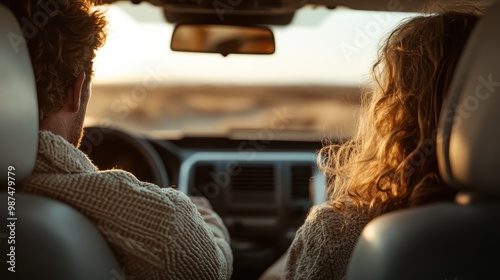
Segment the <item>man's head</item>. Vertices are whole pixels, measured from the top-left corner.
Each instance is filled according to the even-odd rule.
[[[62,136],[77,147],[81,138],[84,117],[90,93],[90,81],[93,74],[92,68],[96,50],[104,44],[106,21],[102,13],[93,9],[96,1],[90,0],[19,0],[13,1],[1,0],[16,16],[23,31],[30,54],[36,81],[39,110],[40,129],[51,131]]]

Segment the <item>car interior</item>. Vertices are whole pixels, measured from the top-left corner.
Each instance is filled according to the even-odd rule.
[[[318,0],[304,1],[261,0],[253,1],[231,0],[172,0],[124,1],[105,0],[109,26],[107,42],[96,56],[91,100],[87,110],[85,133],[80,148],[101,169],[119,168],[131,172],[140,180],[153,183],[163,188],[172,187],[189,195],[206,197],[229,230],[234,261],[233,279],[256,279],[285,253],[312,206],[323,203],[327,198],[325,187],[327,179],[317,167],[318,150],[327,142],[341,143],[350,137],[355,129],[362,92],[369,88],[369,72],[381,40],[400,20],[419,14],[429,1],[403,0]],[[393,212],[375,219],[365,229],[351,259],[347,279],[499,279],[500,217],[497,168],[500,164],[500,132],[496,127],[499,102],[493,87],[487,101],[483,100],[458,129],[443,117],[437,153],[443,178],[462,191],[455,202]],[[123,270],[110,248],[94,226],[79,212],[67,205],[44,197],[16,192],[16,222],[18,279],[124,279]],[[0,162],[4,170],[15,164],[17,186],[30,175],[36,156],[38,132],[36,89],[28,51],[24,44],[14,46],[8,36],[0,36],[0,132]],[[456,114],[455,109],[473,99],[479,76],[500,81],[500,38],[495,31],[500,24],[500,3],[494,1],[469,40],[458,67],[445,109]],[[21,27],[5,6],[0,6],[0,34],[22,34]],[[8,228],[0,230],[0,249],[9,253]],[[0,200],[7,201],[9,188],[2,185]],[[0,213],[0,220],[10,221],[5,207]],[[2,253],[2,264],[9,262],[9,256]],[[9,279],[7,272],[2,269],[2,279]],[[7,174],[3,172],[0,178],[7,183]]]

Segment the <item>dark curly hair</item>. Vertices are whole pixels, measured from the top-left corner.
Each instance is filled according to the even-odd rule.
[[[107,23],[102,11],[95,9],[95,5],[101,4],[97,1],[87,0],[18,0],[12,1],[2,0],[1,2],[13,12],[22,28],[30,54],[35,76],[38,97],[40,125],[53,113],[60,109],[70,87],[81,73],[85,72],[87,78],[83,89],[88,89],[90,79],[93,74],[93,60],[95,56],[95,51],[104,44],[106,33],[104,29]]]

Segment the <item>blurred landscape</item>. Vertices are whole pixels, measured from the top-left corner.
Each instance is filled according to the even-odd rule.
[[[360,89],[349,87],[311,86],[184,86],[160,87],[144,84],[139,86],[113,85],[101,85],[93,86],[93,92],[87,111],[86,125],[114,126],[133,133],[146,135],[153,138],[174,139],[190,136],[212,136],[234,138],[247,138],[253,135],[273,133],[273,139],[315,141],[323,138],[340,139],[347,138],[352,134],[359,109]]]

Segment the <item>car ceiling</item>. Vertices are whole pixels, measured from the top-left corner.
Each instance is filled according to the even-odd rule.
[[[331,7],[336,7],[341,6],[353,9],[365,10],[382,11],[418,12],[421,12],[429,2],[428,0],[308,0],[306,4],[319,5]],[[126,2],[131,2],[135,3],[144,2],[141,0],[103,0],[103,3]],[[155,5],[162,6],[162,0],[145,0],[145,2],[149,2]],[[439,0],[442,4],[458,2],[455,0]]]

